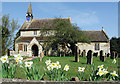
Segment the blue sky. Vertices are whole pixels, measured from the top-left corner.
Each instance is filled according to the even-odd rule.
[[[32,6],[33,16],[34,19],[49,18],[53,18],[57,17],[68,18],[70,15],[72,23],[76,23],[82,30],[94,30],[99,31],[97,30],[102,30],[102,26],[103,27],[107,34],[110,38],[113,37],[118,37],[118,3],[116,2],[31,2]],[[25,17],[29,4],[29,2],[3,2],[2,5],[2,15],[7,14],[11,15],[10,16],[10,19],[15,18],[13,19],[18,19],[19,24],[22,25],[26,19],[26,17]]]

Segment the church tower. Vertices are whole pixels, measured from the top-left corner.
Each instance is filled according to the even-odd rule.
[[[29,3],[29,5],[26,15],[26,20],[30,22],[31,20],[32,22],[33,17],[32,8],[31,7],[31,3]]]

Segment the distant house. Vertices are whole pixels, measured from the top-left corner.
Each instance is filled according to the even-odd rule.
[[[41,53],[43,53],[43,45],[46,41],[46,38],[40,38],[40,28],[44,27],[44,25],[47,25],[47,27],[51,27],[52,25],[51,21],[52,22],[55,18],[51,19],[33,19],[33,15],[31,7],[31,3],[30,2],[26,15],[26,20],[22,26],[21,27],[19,31],[19,36],[16,40],[15,38],[15,53],[18,54],[18,53],[24,56],[40,56]],[[91,40],[91,44],[83,43],[79,42],[78,45],[80,46],[78,46],[81,52],[88,52],[86,51],[91,50],[95,52],[99,52],[100,50],[104,50],[104,52],[109,53],[110,51],[110,43],[109,39],[104,30],[100,31],[83,31],[90,39]],[[55,32],[51,31],[46,31],[46,32],[45,36],[49,36],[53,34]],[[63,20],[67,20],[70,24],[71,23],[71,19],[70,17],[68,18],[63,18]]]

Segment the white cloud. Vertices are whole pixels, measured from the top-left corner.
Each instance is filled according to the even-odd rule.
[[[99,19],[98,16],[97,16],[95,11],[89,12],[84,12],[76,11],[75,13],[75,10],[73,14],[71,10],[71,14],[69,15],[71,15],[71,19],[73,23],[75,23],[79,25],[91,25],[98,24],[99,23]]]
[[[61,3],[57,4],[51,4],[47,3],[48,5],[47,6],[41,5],[37,6],[41,12],[43,12],[54,18],[56,15],[57,17],[62,16],[64,19],[64,17],[67,18],[70,16],[71,16],[72,23],[75,23],[80,26],[81,25],[94,25],[99,23],[99,19],[97,15],[96,11],[92,10],[93,11],[87,10],[85,9],[81,11],[81,8],[80,10],[78,9],[74,9],[74,7],[72,8],[66,5]],[[44,7],[41,7],[42,6]]]

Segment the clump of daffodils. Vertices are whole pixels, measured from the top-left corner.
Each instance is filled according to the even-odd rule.
[[[61,65],[60,65],[58,60],[55,64],[55,62],[51,62],[50,58],[49,60],[45,60],[47,61],[45,62],[47,66],[47,69],[50,70],[57,69],[61,68]]]
[[[96,75],[103,76],[101,75],[105,75],[109,73],[106,68],[105,70],[103,66],[105,65],[99,65],[98,67],[98,71]]]
[[[2,56],[0,59],[2,63],[8,63],[9,62],[7,54],[6,56]]]
[[[50,70],[56,69],[57,70],[61,68],[61,66],[59,62],[60,61],[53,62],[49,59],[50,60],[46,60],[45,62],[47,66],[47,69]],[[64,70],[67,71],[69,70],[69,66],[67,65],[65,65]]]
[[[46,69],[44,69],[45,70],[47,75],[48,75],[49,78],[49,80],[52,80],[52,81],[65,81],[68,80],[68,78],[66,78],[66,76],[67,74],[66,74],[66,71],[68,71],[69,70],[69,66],[68,65],[65,65],[63,69],[62,69],[60,64],[59,61],[53,62],[50,59],[45,61],[45,63],[47,67],[47,70]],[[48,70],[48,71],[47,70]]]
[[[116,63],[116,59],[115,58],[112,62],[114,65]]]
[[[27,62],[25,62],[25,67],[27,67],[31,69],[33,62],[31,61]]]
[[[78,71],[80,72],[84,72],[85,68],[83,67],[78,67]]]

